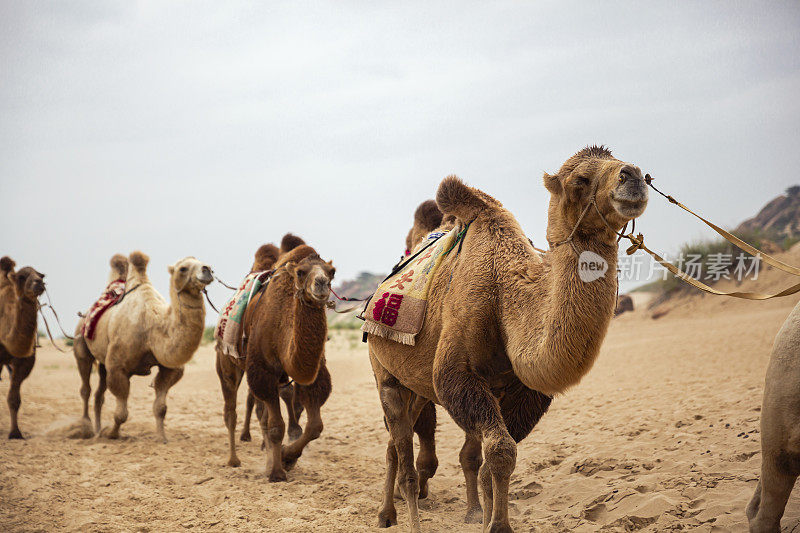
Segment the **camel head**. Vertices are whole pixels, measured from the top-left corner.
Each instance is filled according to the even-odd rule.
[[[544,173],[544,184],[551,194],[547,235],[550,242],[558,242],[566,238],[576,225],[581,216],[586,211],[576,233],[586,235],[606,229],[606,223],[618,232],[627,222],[640,216],[645,210],[648,200],[648,189],[641,171],[638,166],[615,159],[606,147],[591,146],[581,150],[567,160],[555,175]],[[596,202],[596,209],[589,204]]]
[[[180,260],[167,268],[171,276],[171,282],[177,292],[188,292],[199,293],[209,284],[213,281],[213,271],[209,265],[203,263],[195,258],[190,256]]]
[[[312,302],[316,305],[321,306],[328,300],[335,271],[331,261],[324,262],[315,252],[298,262],[290,261],[285,264],[286,271],[293,277],[296,291],[306,302]]]
[[[13,284],[16,295],[20,299],[24,298],[32,301],[36,301],[40,295],[44,293],[45,289],[45,285],[44,280],[45,274],[39,272],[30,266],[26,266],[15,272],[10,272],[7,274],[8,278]]]

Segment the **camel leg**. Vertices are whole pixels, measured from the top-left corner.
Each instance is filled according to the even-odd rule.
[[[291,469],[301,455],[305,447],[312,441],[319,437],[323,429],[323,424],[320,411],[322,406],[328,398],[332,389],[330,375],[323,361],[316,379],[311,385],[295,385],[294,394],[305,408],[307,415],[306,425],[300,437],[283,449],[282,458],[285,469]]]
[[[255,400],[253,393],[248,388],[248,392],[246,402],[245,417],[244,422],[244,426],[240,435],[240,440],[243,442],[247,442],[251,441],[250,424],[251,426],[251,417],[254,406]]]
[[[397,451],[394,443],[390,437],[387,444],[386,460],[386,478],[384,486],[384,497],[381,509],[378,516],[378,528],[387,528],[397,524],[397,514],[394,502],[394,496],[393,492],[396,481],[398,466],[398,462]]]
[[[11,374],[11,379],[7,399],[10,415],[10,421],[11,425],[8,439],[24,439],[18,427],[18,413],[21,403],[20,387],[22,383],[29,375],[35,363],[35,354],[25,358],[12,358],[10,362]]]
[[[464,443],[461,449],[459,456],[460,463],[464,474],[467,496],[467,510],[465,518],[465,523],[480,523],[483,518],[483,510],[481,506],[478,491],[478,472],[483,462],[480,441],[470,434],[466,434]]]
[[[288,429],[288,434],[290,441],[296,441],[301,435],[303,430],[298,421],[302,407],[300,411],[296,410],[295,406],[299,404],[297,397],[296,388],[290,383],[281,387],[280,391],[280,395],[287,409],[288,419],[289,424]]]
[[[89,352],[84,340],[81,336],[75,339],[73,348],[74,356],[78,367],[79,373],[82,383],[80,393],[83,403],[83,411],[82,418],[86,420],[89,426],[91,426],[91,421],[89,415],[89,399],[91,392],[90,380],[92,367],[94,360],[93,356]]]
[[[777,460],[776,456],[765,449],[765,454],[762,459],[761,477],[753,497],[746,510],[750,525],[750,531],[754,533],[771,533],[780,531],[780,522],[790,495],[799,473],[787,467],[789,462]],[[800,455],[795,459],[800,466]]]
[[[229,458],[227,465],[233,467],[238,467],[241,463],[236,453],[236,445],[235,434],[237,419],[236,407],[238,390],[244,372],[224,358],[229,357],[217,352],[216,368],[219,378],[224,400],[224,419],[229,435]]]
[[[104,364],[99,364],[98,367],[99,380],[98,387],[95,393],[94,398],[95,429],[95,433],[99,433],[101,429],[102,411],[105,392],[107,388],[107,371]]]
[[[416,467],[419,474],[419,499],[425,499],[428,495],[428,480],[434,476],[438,468],[438,459],[436,455],[435,439],[436,421],[436,410],[434,402],[428,402],[423,408],[416,421],[413,428],[418,437],[420,445],[416,463]]]
[[[166,444],[167,440],[165,434],[164,423],[167,410],[166,399],[169,389],[182,378],[184,372],[184,368],[170,368],[159,365],[159,370],[153,382],[156,394],[153,406],[153,411],[156,421],[157,435],[160,441]]]
[[[114,415],[114,426],[101,429],[100,436],[111,439],[118,439],[120,435],[120,427],[128,419],[128,413],[127,404],[130,388],[130,376],[123,368],[116,366],[111,367],[107,366],[107,379],[108,387],[116,399],[116,407]]]
[[[406,501],[409,513],[409,520],[412,533],[420,531],[419,511],[418,507],[419,477],[414,464],[413,441],[413,428],[420,413],[429,401],[418,397],[384,369],[371,353],[370,356],[387,427],[397,455],[397,469],[399,473],[399,483],[401,494]],[[387,452],[388,469],[386,491],[384,495],[384,503],[393,497],[393,486],[388,484],[393,467],[391,454]],[[386,515],[379,515],[379,520],[383,521]]]
[[[279,389],[279,377],[282,371],[277,368],[271,367],[262,358],[260,354],[247,354],[247,381],[254,396],[263,403],[262,412],[259,418],[262,431],[267,448],[267,464],[268,478],[270,482],[287,481],[287,476],[282,464],[281,447],[285,431],[285,424],[281,415]]]
[[[506,428],[497,399],[493,396],[486,382],[471,372],[468,365],[461,361],[457,355],[445,354],[438,366],[434,367],[434,384],[437,396],[456,422],[471,438],[482,441],[485,462],[480,469],[479,474],[484,495],[484,529],[493,532],[504,532],[513,531],[509,523],[508,506],[508,492],[510,477],[516,464],[516,443]]]

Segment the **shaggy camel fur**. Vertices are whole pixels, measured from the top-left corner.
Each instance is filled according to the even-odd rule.
[[[21,403],[20,388],[22,383],[29,375],[35,363],[35,348],[37,328],[38,297],[45,291],[44,275],[28,265],[14,272],[15,262],[10,258],[5,256],[0,259],[0,368],[7,366],[10,376],[10,384],[7,398],[11,424],[8,439],[24,439],[18,425],[18,413]]]
[[[607,149],[591,146],[570,157],[556,175],[545,174],[544,183],[550,194],[547,235],[554,249],[544,259],[532,247],[514,217],[489,195],[465,185],[454,175],[443,180],[436,195],[442,213],[455,215],[461,224],[469,225],[460,250],[450,254],[436,272],[429,295],[427,317],[413,347],[369,335],[369,352],[391,440],[387,450],[387,473],[379,525],[386,527],[397,522],[392,493],[399,469],[400,486],[408,507],[411,531],[419,531],[418,495],[419,479],[413,463],[413,426],[422,408],[431,400],[442,405],[485,455],[478,475],[483,493],[484,528],[490,531],[511,531],[508,514],[508,486],[516,462],[516,443],[525,438],[549,406],[551,396],[576,384],[592,367],[614,311],[617,280],[612,273],[590,282],[581,281],[582,254],[592,253],[591,259],[608,263],[607,272],[616,273],[617,245],[615,231],[644,211],[647,201],[647,188],[639,168],[615,159]]]
[[[125,295],[117,304],[106,311],[98,321],[94,340],[82,336],[82,320],[78,323],[73,348],[82,381],[83,419],[88,422],[88,401],[91,390],[90,376],[93,363],[97,361],[100,380],[95,396],[95,431],[108,438],[115,439],[120,436],[120,427],[128,418],[127,402],[131,375],[149,375],[153,366],[158,366],[158,373],[153,381],[156,397],[153,406],[158,438],[165,443],[164,421],[167,409],[166,398],[168,391],[183,376],[183,367],[191,358],[199,345],[204,328],[205,306],[202,290],[213,280],[213,271],[209,266],[192,257],[185,257],[167,268],[170,275],[170,303],[158,293],[149,280],[146,270],[149,259],[145,254],[135,251],[129,255]],[[113,427],[101,429],[101,414],[106,384],[117,400]],[[122,272],[122,263],[116,255],[111,262],[112,272],[109,278],[117,279]]]
[[[275,274],[264,291],[251,301],[245,313],[244,324],[245,350],[245,369],[249,386],[258,401],[256,410],[268,450],[269,481],[286,481],[286,470],[294,465],[309,442],[319,437],[323,427],[320,410],[331,392],[330,375],[325,365],[324,348],[327,337],[327,324],[325,309],[335,271],[330,262],[324,262],[309,245],[301,245],[281,256],[275,266]],[[301,436],[286,446],[282,446],[285,425],[281,415],[279,402],[281,385],[288,383],[290,379],[294,381],[293,395],[305,408],[307,415],[306,425]],[[236,464],[235,452],[231,446],[231,464]],[[223,390],[227,404],[231,392]],[[223,389],[230,379],[222,379]]]
[[[794,485],[800,473],[800,303],[790,314],[776,337],[766,375],[761,415],[761,434],[762,454],[761,477],[753,497],[746,510],[752,532],[757,533],[779,532],[781,518]]]
[[[291,441],[295,440],[301,436],[302,430],[298,420],[304,409],[295,393],[293,384],[288,383],[281,386],[280,395],[287,408],[289,426],[287,432]],[[256,253],[256,261],[251,269],[251,272],[270,270],[276,261],[274,254],[274,245],[262,245],[259,251],[264,250],[265,256],[263,262],[259,262],[259,252]],[[246,404],[244,425],[240,437],[240,441],[247,442],[251,440],[250,428],[251,422],[251,417],[255,402],[255,398],[249,389]],[[305,243],[303,239],[291,233],[287,233],[282,239],[278,257]],[[262,442],[262,450],[266,443]]]

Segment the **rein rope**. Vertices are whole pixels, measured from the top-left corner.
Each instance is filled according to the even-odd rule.
[[[53,346],[59,351],[66,354],[66,351],[61,349],[56,343],[53,337],[43,310],[45,308],[49,308],[53,314],[64,338],[71,340],[75,339],[66,333],[60,321],[58,314],[53,306],[47,289],[45,287],[45,294],[47,299],[47,303],[42,303],[37,300],[38,313],[40,314],[45,325],[46,331]]]
[[[578,253],[573,241],[574,235],[591,206],[594,206],[600,218],[609,230],[618,236],[617,243],[624,238],[632,243],[626,250],[626,255],[631,255],[638,250],[642,250],[651,256],[660,264],[682,281],[710,294],[750,300],[764,300],[791,295],[800,292],[800,282],[779,292],[771,294],[743,291],[724,292],[713,288],[690,276],[682,270],[647,247],[644,243],[644,236],[641,232],[635,235],[635,218],[631,232],[625,233],[628,224],[619,231],[615,230],[608,222],[596,204],[596,187],[590,201],[583,210],[570,234],[565,240],[551,245],[551,250],[563,244],[570,243],[574,251]],[[647,173],[644,178],[647,185],[667,200],[700,220],[733,245],[766,263],[784,272],[800,277],[800,269],[785,263],[754,247],[696,213],[670,195],[664,193],[653,185],[654,179]]]

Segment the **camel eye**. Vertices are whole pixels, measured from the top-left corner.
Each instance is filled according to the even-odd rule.
[[[580,187],[584,187],[589,185],[590,182],[588,178],[582,176],[578,176],[580,177],[577,177],[573,180],[576,186]]]
[[[185,273],[188,269],[188,268],[184,266],[185,267],[180,267],[179,271],[183,273]]]

